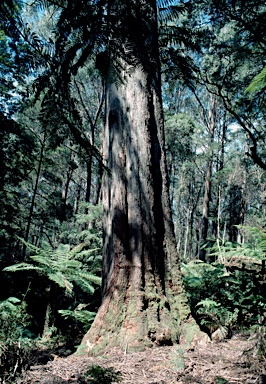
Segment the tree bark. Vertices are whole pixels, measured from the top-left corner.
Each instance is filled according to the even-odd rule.
[[[140,349],[154,345],[170,345],[184,338],[191,341],[199,329],[191,317],[179,270],[170,205],[165,155],[159,60],[157,41],[156,1],[134,1],[139,25],[133,25],[129,36],[136,43],[137,38],[139,56],[136,59],[137,64],[132,66],[124,61],[119,78],[107,84],[106,111],[107,115],[104,135],[103,156],[110,173],[105,173],[103,184],[103,226],[104,232],[102,304],[91,328],[83,340],[81,349],[95,353],[115,345],[126,350]],[[143,34],[136,37],[137,32]],[[135,12],[131,7],[130,12]]]

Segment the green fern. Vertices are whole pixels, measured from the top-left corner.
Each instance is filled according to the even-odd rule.
[[[21,302],[18,298],[14,297],[10,297],[4,301],[0,302],[0,317],[2,321],[5,320],[12,314],[16,311],[17,311],[17,305],[21,303]]]
[[[262,260],[266,260],[266,232],[262,229],[257,227],[245,226],[236,226],[241,230],[246,233],[247,241],[243,244],[237,244],[229,242],[225,242],[225,244],[214,243],[210,249],[210,256],[216,256],[218,262],[226,264],[231,263],[239,264],[243,263],[247,264],[250,268],[255,270],[261,268],[262,264]]]
[[[73,310],[70,309],[66,310],[59,310],[58,313],[59,313],[66,319],[73,319],[74,321],[82,323],[83,325],[84,332],[86,332],[93,321],[95,317],[96,313],[84,309],[89,305],[85,304],[80,304]]]
[[[100,285],[101,281],[101,278],[95,275],[86,269],[81,261],[75,259],[83,249],[86,245],[86,243],[81,244],[71,250],[69,245],[61,244],[54,251],[47,243],[44,249],[39,249],[30,245],[27,242],[26,245],[35,250],[37,254],[30,257],[29,263],[19,263],[5,268],[4,271],[9,272],[29,271],[33,270],[42,275],[46,276],[51,281],[55,283],[62,288],[65,289],[68,294],[72,293],[74,285],[78,286],[85,292],[93,293],[95,289],[93,285]]]
[[[35,341],[31,339],[32,335],[30,331],[26,328],[30,325],[30,317],[27,312],[26,303],[15,297],[10,297],[7,299],[0,302],[0,381],[4,383],[15,382],[15,377],[18,371],[20,373],[22,368],[26,368],[31,357],[33,356],[36,345]]]
[[[217,260],[211,264],[207,264],[198,260],[185,264],[181,264],[181,269],[185,286],[192,311],[199,323],[207,330],[211,332],[218,328],[226,327],[229,331],[240,326],[248,327],[256,323],[261,316],[265,316],[265,312],[266,302],[264,288],[260,281],[260,277],[263,272],[263,260],[265,260],[266,234],[261,228],[253,227],[241,227],[241,230],[248,234],[246,244],[234,244],[227,241],[224,245],[215,243],[211,249],[211,255],[217,256]]]
[[[196,307],[202,306],[204,308],[209,309],[207,310],[214,308],[220,307],[220,304],[213,300],[209,299],[206,299],[202,300],[198,303],[197,303]]]

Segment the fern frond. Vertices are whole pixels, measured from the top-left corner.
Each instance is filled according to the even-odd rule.
[[[1,302],[0,303],[0,316],[3,317],[4,313],[7,312],[11,313],[15,311],[17,308],[16,304],[20,304],[21,302],[22,301],[15,297],[9,297],[9,298]]]
[[[95,312],[91,312],[86,310],[78,309],[78,307],[74,310],[60,310],[58,311],[63,317],[67,319],[70,318],[74,319],[77,321],[79,321],[84,324],[89,325],[94,319],[96,315],[96,313]]]
[[[40,267],[35,266],[27,263],[18,263],[20,264],[15,264],[11,266],[9,266],[4,268],[3,271],[10,272],[16,272],[20,271],[35,270],[41,272],[44,270]]]
[[[10,302],[14,304],[18,304],[21,303],[21,300],[15,297],[8,297],[10,298],[6,299],[6,302]]]
[[[86,272],[88,271],[81,272],[83,271],[79,272],[79,276],[83,279],[89,282],[93,283],[97,285],[100,285],[101,283],[101,278],[90,273]]]
[[[254,77],[249,86],[246,88],[245,93],[249,92],[254,93],[256,93],[262,90],[262,89],[266,87],[266,67],[264,67],[260,73]]]
[[[209,308],[219,307],[220,305],[220,304],[213,300],[211,299],[207,298],[203,300],[202,300],[196,304],[196,307],[202,306],[204,308],[211,309]]]
[[[41,250],[40,249],[32,244],[31,244],[27,242],[22,238],[18,236],[17,239],[25,245],[31,252],[37,253]]]
[[[37,256],[30,256],[31,259],[37,263],[50,268],[52,267],[52,259],[51,261],[50,257],[39,255],[35,255]]]
[[[82,243],[76,246],[69,252],[68,256],[71,260],[73,258],[82,251],[84,247],[88,245],[87,241]]]
[[[53,269],[55,269],[67,274],[71,274],[71,272],[75,270],[79,270],[82,266],[82,263],[76,260],[71,260],[64,258],[59,258],[54,262],[53,263]]]
[[[95,292],[95,288],[90,284],[90,282],[85,279],[84,279],[80,276],[76,276],[75,278],[74,276],[70,279],[84,292],[88,292],[86,293],[93,294]]]
[[[52,281],[54,282],[62,288],[67,289],[65,290],[72,294],[73,288],[73,284],[67,279],[66,279],[65,275],[57,271],[56,273],[48,273],[48,278]]]

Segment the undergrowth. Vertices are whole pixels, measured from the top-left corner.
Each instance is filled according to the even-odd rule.
[[[8,382],[14,378],[22,369],[26,369],[28,362],[32,357],[34,352],[35,342],[31,339],[29,331],[26,330],[30,320],[26,310],[26,303],[14,297],[7,298],[7,300],[0,302],[0,382],[4,381]]]
[[[194,316],[203,329],[210,334],[219,328],[225,335],[230,336],[232,332],[253,327],[258,328],[261,324],[265,324],[266,316],[266,297],[265,292],[266,278],[265,274],[266,236],[265,231],[248,227],[244,229],[252,235],[252,240],[247,244],[233,244],[228,242],[223,245],[215,242],[210,249],[210,255],[216,259],[211,263],[207,263],[197,260],[181,265],[184,283],[187,293],[189,302]]]

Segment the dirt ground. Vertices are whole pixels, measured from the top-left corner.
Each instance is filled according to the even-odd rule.
[[[216,343],[213,342],[187,349],[179,345],[159,347],[129,354],[118,350],[109,351],[106,355],[99,357],[78,356],[72,355],[66,358],[54,356],[54,360],[49,362],[45,365],[32,366],[30,370],[24,373],[23,378],[17,380],[17,383],[38,383],[42,384],[63,383],[80,383],[85,372],[91,365],[98,365],[105,368],[111,368],[122,373],[122,384],[171,384],[175,383],[184,384],[190,383],[205,384],[266,384],[266,360],[265,356],[258,357],[257,339],[253,337],[246,337],[238,335],[229,340]]]

